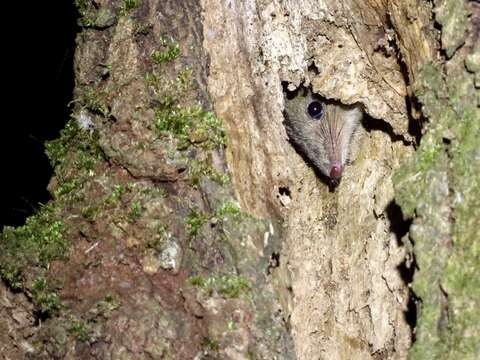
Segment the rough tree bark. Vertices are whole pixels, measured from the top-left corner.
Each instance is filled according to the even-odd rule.
[[[83,29],[77,39],[75,105],[72,118],[61,138],[46,146],[56,172],[49,188],[56,199],[20,229],[4,228],[0,245],[1,304],[0,349],[6,358],[133,359],[407,359],[473,359],[480,351],[479,288],[480,150],[480,50],[479,41],[480,7],[476,1],[368,0],[230,1],[76,0]],[[283,89],[307,86],[326,98],[364,105],[366,116],[359,155],[334,191],[309,167],[288,142],[283,123]]]

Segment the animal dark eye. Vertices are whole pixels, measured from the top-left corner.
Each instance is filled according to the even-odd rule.
[[[313,119],[317,120],[321,118],[323,115],[324,111],[324,107],[322,103],[318,101],[311,101],[307,108],[307,112],[309,116]]]

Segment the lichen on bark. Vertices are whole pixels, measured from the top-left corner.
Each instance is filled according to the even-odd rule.
[[[418,150],[412,161],[402,167],[395,175],[396,197],[406,215],[415,217],[410,232],[414,247],[418,269],[413,282],[413,291],[421,300],[415,343],[410,354],[412,359],[473,359],[478,356],[480,331],[478,313],[480,295],[479,288],[479,263],[480,259],[478,230],[480,215],[480,158],[478,153],[480,146],[480,114],[478,98],[479,91],[474,72],[469,72],[464,65],[469,56],[478,51],[475,24],[480,14],[477,7],[472,7],[475,13],[468,22],[464,3],[437,1],[435,11],[438,20],[442,25],[442,44],[449,59],[443,63],[437,62],[425,64],[419,71],[417,80],[413,86],[428,122]]]

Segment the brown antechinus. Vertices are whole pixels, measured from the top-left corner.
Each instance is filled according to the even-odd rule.
[[[331,179],[332,183],[338,183],[343,173],[345,167],[350,161],[357,146],[363,112],[360,105],[345,105],[338,102],[328,101],[313,93],[308,89],[301,88],[295,92],[287,93],[285,100],[285,125],[289,138],[299,152],[303,153],[318,170]]]

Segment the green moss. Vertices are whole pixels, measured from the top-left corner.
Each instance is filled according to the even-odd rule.
[[[207,177],[212,180],[221,185],[229,184],[231,178],[225,173],[220,172],[211,166],[210,162],[205,160],[200,161],[196,160],[187,159],[188,172],[192,185],[195,187],[199,185],[202,178]]]
[[[188,168],[188,173],[193,185],[197,187],[204,176],[222,185],[229,183],[229,176],[213,168],[209,159],[208,151],[215,150],[226,146],[226,137],[223,127],[222,121],[211,112],[204,110],[200,105],[186,106],[184,100],[192,87],[192,77],[193,69],[189,66],[183,67],[177,74],[175,80],[170,83],[166,83],[160,72],[160,65],[173,60],[180,56],[180,48],[174,40],[164,36],[161,40],[162,49],[151,55],[155,65],[153,71],[146,75],[146,81],[158,98],[154,100],[158,104],[155,108],[155,129],[159,137],[168,141],[174,140],[170,153],[172,158],[182,159]],[[177,154],[183,151],[192,147],[197,147],[204,151],[203,155],[193,159],[190,155]]]
[[[218,289],[218,293],[228,298],[237,298],[240,294],[251,290],[250,282],[246,279],[240,276],[222,276],[220,279],[220,284]]]
[[[83,170],[87,172],[91,171],[99,161],[105,158],[102,150],[98,144],[98,135],[94,132],[78,128],[78,123],[75,119],[71,119],[62,130],[58,139],[46,143],[45,147],[48,158],[49,157],[52,167],[57,167],[62,165],[66,165],[70,166],[72,162],[75,167],[79,170]],[[62,169],[56,169],[57,172]],[[58,175],[63,178],[62,174]]]
[[[246,218],[250,218],[250,215],[242,211],[238,204],[236,202],[232,201],[226,201],[226,202],[222,204],[219,208],[216,209],[215,214],[216,217],[222,219],[226,218],[227,219],[231,219],[235,221],[240,221]]]
[[[190,112],[182,108],[179,105],[173,106],[169,102],[165,102],[163,106],[156,109],[156,127],[158,131],[162,134],[171,134],[180,141],[183,142],[188,141],[188,135],[190,127],[192,122]]]
[[[90,27],[95,25],[96,15],[96,10],[92,1],[90,0],[74,0],[74,3],[76,6],[80,16],[78,22],[80,26],[85,27]]]
[[[220,346],[219,342],[208,337],[204,337],[202,340],[202,348],[204,352],[209,353],[216,353],[220,350]]]
[[[149,195],[153,197],[160,198],[164,198],[167,196],[167,192],[164,188],[158,187],[143,187],[140,189],[140,193],[144,195]]]
[[[103,184],[103,195],[98,194],[94,199],[90,199],[88,203],[82,210],[81,215],[88,221],[93,222],[102,214],[109,213],[113,215],[118,219],[123,219],[132,223],[140,219],[145,209],[144,205],[145,199],[156,198],[165,198],[165,190],[161,188],[146,186],[143,184],[133,182],[126,184],[121,184],[115,183],[115,179],[107,177],[100,180]]]
[[[0,278],[13,289],[16,290],[21,289],[23,285],[22,275],[20,266],[23,265],[16,262],[9,262],[11,263],[4,262],[0,267]],[[0,259],[4,258],[0,255]],[[3,243],[3,238],[2,241]]]
[[[120,202],[121,199],[126,190],[124,186],[119,184],[117,184],[113,186],[113,187],[110,194],[106,197],[105,202],[105,204],[110,205],[114,205]]]
[[[160,65],[171,61],[179,57],[180,53],[180,47],[178,43],[174,40],[166,36],[162,36],[160,39],[160,43],[161,49],[153,52],[151,56],[152,59],[155,64]]]
[[[66,253],[69,244],[63,236],[64,230],[64,223],[59,219],[54,219],[50,214],[46,214],[49,210],[42,210],[40,214],[30,217],[27,221],[25,225],[14,229],[9,227],[4,228],[2,235],[2,244],[5,250],[13,255],[16,252],[23,253],[36,258],[42,266],[47,266],[49,262],[55,259],[63,257]]]
[[[134,201],[136,202],[132,202],[130,206],[130,211],[128,214],[128,218],[130,222],[134,222],[140,218],[142,211],[142,205],[140,201]]]
[[[57,198],[62,197],[60,196],[66,195],[76,190],[80,187],[80,180],[75,178],[72,178],[62,183],[55,189],[54,193],[54,197]]]
[[[81,96],[77,101],[79,101],[83,104],[84,108],[88,109],[94,113],[99,114],[106,118],[110,117],[110,110],[107,104],[106,99],[106,93],[100,91],[94,87],[90,86],[85,87]]]
[[[156,71],[150,71],[152,72],[147,72],[145,75],[145,81],[148,86],[153,89],[154,92],[158,92],[161,87],[160,84],[161,83],[159,75]]]
[[[82,342],[86,342],[90,341],[91,337],[90,336],[90,329],[88,325],[83,321],[74,321],[69,329],[70,333],[79,341]]]
[[[42,313],[51,315],[58,311],[61,307],[61,303],[59,298],[57,294],[49,289],[47,282],[44,278],[39,278],[33,282],[32,289],[32,300],[34,304]]]
[[[121,16],[125,16],[127,15],[133,10],[141,5],[141,0],[124,0],[121,8],[119,14]]]
[[[190,214],[186,217],[185,222],[187,229],[187,231],[190,237],[194,237],[197,236],[201,228],[208,220],[208,215],[197,209],[195,207],[193,210],[192,208]]]
[[[78,125],[73,119],[66,124],[65,128],[61,131],[61,135],[59,139],[49,142],[45,144],[47,156],[49,157],[52,167],[54,167],[62,161],[65,157],[69,149],[70,144],[77,135],[79,130]]]
[[[106,28],[114,24],[116,17],[114,13],[108,7],[104,6],[98,7],[93,1],[89,0],[75,0],[74,3],[76,5],[78,12],[80,16],[78,20],[78,24],[83,27],[86,28],[92,27],[101,29]]]
[[[227,329],[230,331],[234,331],[238,329],[238,325],[237,322],[233,321],[234,320],[229,320],[227,324]]]
[[[65,257],[69,248],[69,241],[64,237],[65,227],[64,223],[51,205],[43,206],[37,214],[27,219],[26,224],[17,228],[7,227],[4,228],[0,239],[0,276],[14,288],[20,288],[22,285],[22,273],[28,265],[32,265],[47,268],[52,260],[63,258]]]
[[[93,176],[96,165],[105,158],[103,152],[98,144],[97,134],[93,131],[81,129],[75,119],[71,119],[66,126],[61,132],[61,137],[45,144],[46,152],[52,165],[55,169],[55,182],[51,191],[56,202],[54,206],[61,208],[68,203],[80,203],[83,199],[84,195],[82,191],[84,185],[91,176]],[[94,215],[93,206],[90,210],[86,208],[83,215],[91,220]]]
[[[87,28],[91,27],[98,28],[105,28],[114,24],[116,17],[112,10],[108,7],[104,5],[99,7],[94,1],[88,0],[76,0],[74,1],[80,16],[78,22],[80,26]],[[133,10],[141,5],[141,0],[124,0],[118,12],[118,16],[126,16]]]
[[[200,144],[203,148],[212,149],[226,144],[226,138],[223,130],[222,123],[213,113],[205,111],[199,106],[189,107],[181,107],[178,103],[174,103],[171,99],[167,99],[164,103],[156,109],[156,121],[155,125],[160,135],[171,135],[178,140],[180,148],[184,148],[189,144]]]
[[[211,112],[204,110],[200,105],[192,106],[185,106],[181,105],[180,100],[191,86],[191,79],[192,69],[189,67],[185,67],[178,73],[177,78],[171,90],[168,94],[162,94],[158,101],[158,105],[155,109],[155,127],[160,136],[170,136],[177,140],[179,150],[183,149],[191,145],[198,145],[205,149],[212,149],[224,146],[226,145],[226,138],[223,126],[222,121]],[[158,93],[161,87],[161,77],[156,71],[146,74],[146,82]]]
[[[189,278],[188,282],[192,285],[198,288],[205,294],[208,296],[212,296],[217,294],[226,298],[237,298],[243,293],[245,293],[251,290],[250,282],[244,277],[230,274],[217,274],[208,277],[198,276],[194,276]]]
[[[55,182],[52,187],[52,191],[55,201],[41,207],[37,214],[27,219],[26,224],[17,228],[5,227],[0,237],[0,276],[14,288],[23,288],[23,273],[31,267],[40,267],[44,271],[48,268],[51,261],[66,258],[71,243],[65,235],[66,231],[63,213],[64,208],[80,201],[83,196],[81,192],[84,183],[92,175],[92,171],[97,162],[104,158],[97,141],[96,134],[79,128],[76,120],[71,119],[61,133],[60,139],[46,143],[46,151],[52,165],[55,169]]]
[[[87,220],[90,221],[94,221],[97,217],[101,210],[99,207],[95,206],[88,206],[84,208],[82,212],[82,216]]]
[[[189,66],[187,66],[179,71],[176,81],[177,81],[177,87],[179,91],[184,92],[194,85],[192,85],[192,77],[193,69]]]

